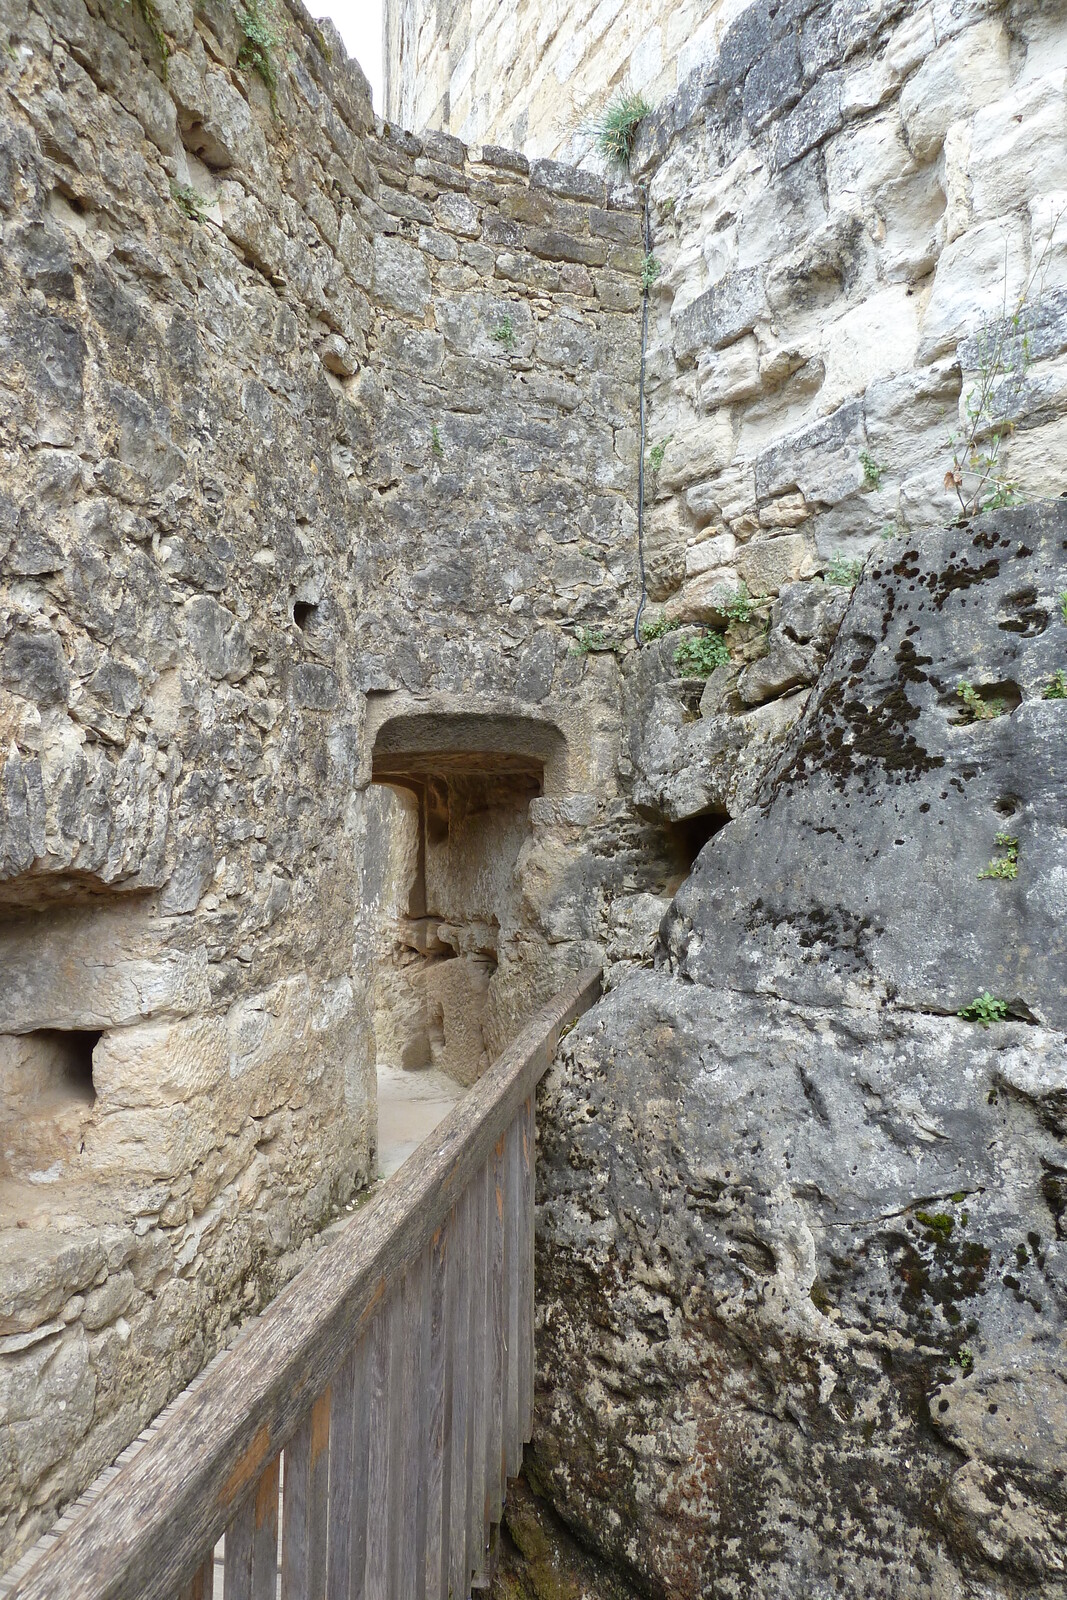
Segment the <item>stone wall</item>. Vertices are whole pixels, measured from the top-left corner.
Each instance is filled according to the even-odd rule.
[[[494,1035],[589,956],[648,943],[664,905],[669,870],[647,824],[628,816],[617,779],[619,670],[613,657],[576,651],[577,629],[633,615],[638,216],[580,173],[374,128],[360,69],[295,5],[277,12],[278,43],[258,66],[229,0],[160,0],[151,10],[114,0],[6,1],[0,21],[0,583],[0,971],[0,1548],[22,1547],[292,1271],[374,1168],[374,965],[398,892],[394,801],[372,781],[371,737],[389,709],[539,718],[563,749],[528,810],[513,916],[491,997]]]
[[[467,140],[514,147],[532,155],[582,162],[591,152],[590,123],[620,87],[641,93],[654,103],[673,93],[696,65],[711,54],[718,36],[739,8],[736,0],[670,0],[657,6],[649,0],[548,0],[544,5],[512,0],[384,0],[385,114],[408,128],[444,128]]]

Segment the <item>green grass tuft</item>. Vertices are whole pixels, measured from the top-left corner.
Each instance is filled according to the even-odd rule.
[[[238,64],[258,75],[267,88],[273,115],[277,113],[278,74],[273,52],[281,42],[281,35],[276,30],[269,0],[246,0],[238,18],[244,37],[238,53]]]
[[[641,94],[622,93],[609,103],[591,129],[598,151],[612,165],[624,168],[628,167],[639,124],[653,109]]]

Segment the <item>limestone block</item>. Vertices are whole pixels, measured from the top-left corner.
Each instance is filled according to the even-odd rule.
[[[710,522],[723,520],[733,523],[739,518],[755,513],[757,505],[755,471],[751,464],[737,463],[704,482],[697,482],[686,490],[686,507],[698,526],[703,526]]]
[[[804,644],[811,643],[824,654],[833,642],[848,604],[850,593],[849,589],[820,582],[800,582],[783,585],[771,613],[771,636],[779,636]]]
[[[807,520],[811,513],[803,495],[798,493],[787,493],[760,507],[759,514],[759,523],[761,527],[775,530],[795,528]]]
[[[931,162],[939,151],[951,121],[997,101],[1007,94],[1010,82],[1009,39],[1000,17],[983,20],[946,41],[931,53],[907,83],[900,96],[900,114],[905,136],[913,155],[922,162]]]
[[[1060,66],[1044,77],[1021,86],[977,111],[973,120],[970,147],[971,196],[976,219],[995,218],[1027,202],[1033,193],[1065,187],[1067,168],[1067,68]]]
[[[699,395],[702,406],[708,410],[750,398],[759,392],[761,385],[758,342],[755,337],[747,336],[715,354],[702,355],[698,362]]]
[[[781,639],[772,643],[766,654],[743,671],[738,681],[737,690],[742,701],[747,705],[754,706],[778,697],[793,689],[813,683],[818,673],[818,659],[812,647]]]
[[[886,281],[913,284],[925,278],[935,267],[946,238],[946,197],[936,167],[929,165],[914,173],[884,185],[877,193],[875,204],[884,232],[880,241],[881,269]]]
[[[918,357],[921,362],[930,361],[954,348],[966,335],[971,334],[1015,304],[1026,283],[1025,242],[1021,225],[1016,218],[1006,217],[1001,220],[977,225],[947,245],[939,260],[921,324]]]
[[[810,501],[832,506],[857,490],[863,481],[859,457],[864,445],[862,404],[852,399],[829,416],[769,447],[757,459],[755,466],[755,485],[759,499],[797,489]]]
[[[230,1057],[225,1023],[219,1018],[197,1017],[175,1022],[146,1023],[104,1032],[94,1051],[93,1076],[101,1116],[119,1108],[160,1107],[188,1101],[207,1094],[225,1083]]]
[[[674,432],[659,475],[660,488],[673,491],[683,490],[695,481],[700,481],[729,467],[734,455],[735,429],[729,413],[721,412],[710,418],[702,418],[690,424],[680,425]]]
[[[717,567],[701,573],[685,584],[680,593],[671,597],[664,606],[664,614],[671,622],[686,623],[708,623],[718,627],[724,625],[726,620],[725,608],[737,591],[739,579],[738,569],[728,567]]]
[[[10,1031],[25,1032],[35,1029],[97,1029],[118,1027],[169,1009],[177,1013],[199,1010],[209,1003],[206,950],[184,950],[173,938],[166,924],[151,916],[144,904],[117,895],[99,898],[97,904],[51,910],[45,925],[32,917],[7,921],[0,933],[0,961],[5,977],[3,1025]]]
[[[176,107],[184,142],[208,167],[215,170],[248,165],[250,155],[255,151],[265,163],[266,153],[262,135],[253,122],[248,104],[222,73],[202,70],[203,48],[199,46],[199,62],[195,55],[179,52],[172,55],[168,62],[167,87]]]
[[[803,86],[803,75],[795,34],[788,32],[774,42],[765,45],[745,78],[742,100],[745,119],[753,133],[759,132],[767,123],[787,110],[800,98]]]
[[[919,336],[920,308],[917,298],[902,284],[898,284],[871,295],[832,322],[826,330],[824,381],[820,393],[820,403],[828,406],[838,404],[852,395],[861,394],[874,379],[906,371],[914,365]]]
[[[862,198],[872,195],[886,182],[898,179],[912,168],[913,161],[902,136],[899,117],[895,107],[853,127],[848,127],[828,142],[825,151],[828,195],[831,215],[837,210],[848,208]]]
[[[484,359],[492,357],[499,361],[512,353],[528,358],[532,350],[535,330],[529,307],[521,301],[515,301],[498,294],[472,292],[455,296],[449,301],[439,300],[435,307],[435,318],[446,347],[467,356]],[[507,346],[501,341],[501,330],[511,329],[511,341]]]
[[[3,1251],[4,1271],[0,1279],[0,1336],[17,1335],[37,1328],[58,1313],[72,1296],[88,1288],[106,1265],[105,1244],[94,1229],[33,1231],[13,1227],[0,1233]]]
[[[11,1429],[18,1479],[24,1491],[34,1486],[48,1470],[67,1460],[92,1421],[96,1382],[90,1364],[88,1339],[82,1327],[74,1327],[20,1355],[0,1361],[0,1415],[6,1415]]]
[[[842,105],[842,74],[830,72],[823,75],[792,110],[775,127],[774,162],[779,170],[786,168],[813,149],[841,127],[843,118]]]
[[[431,295],[431,284],[423,256],[414,247],[387,235],[379,235],[374,238],[373,291],[376,301],[395,310],[422,318],[425,314]]]
[[[780,534],[773,538],[759,538],[745,545],[738,553],[736,564],[738,574],[745,582],[751,594],[758,595],[777,593],[783,585],[811,574],[815,566],[813,541],[807,533]]]
[[[685,307],[676,317],[672,315],[674,356],[680,366],[689,365],[705,349],[719,349],[751,330],[766,308],[764,274],[759,267],[751,267],[728,274]]]
[[[710,570],[729,565],[734,559],[737,549],[737,540],[730,532],[723,532],[695,543],[690,543],[685,553],[685,572],[688,579]]]
[[[182,613],[182,628],[192,654],[204,671],[214,678],[238,681],[250,671],[252,659],[244,628],[235,616],[210,595],[198,595],[185,602]]]
[[[1067,419],[1061,416],[1043,425],[1013,434],[1001,447],[999,469],[1007,479],[1018,484],[1025,499],[1059,496],[1063,493],[1065,452],[1067,448]]]

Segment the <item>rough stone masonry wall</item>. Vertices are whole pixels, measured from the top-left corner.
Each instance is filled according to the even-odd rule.
[[[668,0],[659,6],[648,0],[551,0],[539,5],[526,0],[384,0],[385,113],[406,127],[447,129],[465,140],[502,144],[538,156],[580,162],[592,151],[588,125],[621,85],[656,102],[672,94],[693,68],[710,54],[719,35],[739,9],[738,0]]]
[[[0,730],[0,1091],[0,1549],[12,1554],[110,1458],[286,1276],[371,1170],[375,1138],[370,990],[379,910],[389,897],[390,801],[369,783],[368,704],[377,729],[393,703],[536,717],[559,730],[568,755],[535,813],[520,873],[527,912],[497,1009],[502,1020],[614,937],[646,943],[664,903],[663,865],[636,865],[648,828],[625,818],[616,782],[618,672],[613,660],[570,653],[576,627],[633,612],[637,217],[584,175],[374,129],[363,75],[297,7],[279,9],[275,91],[248,64],[237,8],[222,0],[156,0],[157,38],[140,8],[117,0],[5,0],[0,11]]]

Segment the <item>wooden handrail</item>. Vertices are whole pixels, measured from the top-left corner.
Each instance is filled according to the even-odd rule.
[[[325,1472],[316,1489],[316,1447],[334,1415],[363,1432],[360,1454],[337,1426],[329,1483],[331,1538],[367,1539],[360,1572],[375,1570],[370,1542],[387,1536],[376,1517],[374,1451],[387,1448],[374,1429],[400,1436],[412,1419],[374,1414],[385,1388],[382,1361],[393,1371],[392,1339],[413,1368],[398,1375],[407,1395],[421,1359],[449,1362],[447,1384],[439,1372],[429,1407],[457,1405],[470,1363],[480,1356],[497,1368],[469,1399],[478,1416],[467,1456],[482,1454],[474,1482],[488,1484],[481,1504],[452,1505],[453,1533],[466,1516],[469,1551],[486,1541],[483,1513],[498,1518],[503,1489],[499,1442],[518,1427],[526,1438],[532,1389],[532,1095],[555,1053],[562,1029],[590,1006],[600,991],[600,972],[587,971],[533,1015],[518,1036],[416,1152],[248,1328],[197,1385],[179,1397],[156,1433],[120,1468],[16,1582],[8,1600],[172,1600],[178,1595],[211,1597],[211,1551],[225,1533],[228,1564],[247,1543],[248,1583],[234,1594],[275,1594],[275,1565],[255,1567],[254,1545],[261,1537],[277,1563],[278,1455],[285,1446],[286,1493],[296,1507],[292,1548],[283,1552],[283,1593],[311,1593],[319,1584],[305,1575],[317,1561],[313,1524],[304,1524],[312,1498],[326,1494]],[[439,1328],[444,1302],[444,1240],[455,1238],[455,1257],[475,1263],[477,1292],[459,1312],[461,1362]],[[511,1276],[504,1281],[505,1197],[514,1194],[529,1234],[529,1252],[515,1233]],[[507,1333],[518,1317],[528,1318],[528,1373],[508,1368]],[[360,1492],[370,1497],[362,1534],[348,1534],[343,1511]],[[389,1492],[403,1494],[403,1471],[394,1462],[389,1469]],[[426,1504],[426,1485],[412,1489],[412,1516]],[[405,1337],[407,1322],[424,1316],[425,1335]],[[498,1271],[480,1264],[495,1248]],[[411,1593],[429,1593],[432,1585],[420,1578]],[[485,1447],[496,1428],[497,1455]],[[447,1551],[442,1592],[449,1592]]]

